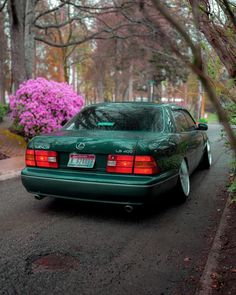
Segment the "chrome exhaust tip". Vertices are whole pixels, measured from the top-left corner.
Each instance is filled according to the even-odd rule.
[[[124,208],[127,213],[132,213],[134,209],[133,206],[129,205],[125,205]]]
[[[41,200],[45,197],[44,196],[36,195],[34,196],[36,200]]]

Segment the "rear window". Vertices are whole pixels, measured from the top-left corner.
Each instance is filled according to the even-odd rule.
[[[88,107],[81,111],[81,112],[65,125],[63,129],[70,130],[107,130],[140,131],[163,131],[163,112],[162,108],[160,108],[149,106],[127,106],[111,105],[109,106],[94,106]]]

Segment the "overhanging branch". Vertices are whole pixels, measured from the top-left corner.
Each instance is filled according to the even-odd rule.
[[[0,12],[5,8],[7,1],[8,0],[4,0],[3,4],[0,6]]]

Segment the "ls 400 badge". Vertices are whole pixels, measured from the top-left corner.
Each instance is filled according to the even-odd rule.
[[[39,149],[46,150],[50,149],[50,144],[46,143],[35,143],[34,145],[35,149]]]

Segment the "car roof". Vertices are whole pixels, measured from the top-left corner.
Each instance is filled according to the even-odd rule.
[[[174,110],[187,110],[183,107],[175,104],[168,104],[148,102],[139,102],[129,101],[125,101],[123,102],[107,102],[97,103],[85,106],[88,107],[92,106],[90,107],[109,106],[114,107],[114,105],[125,106],[131,105],[138,106],[149,106],[167,108]]]
[[[133,105],[140,106],[138,105],[145,106],[163,107],[170,107],[183,108],[177,105],[171,104],[156,103],[150,102],[141,102],[129,101],[125,101],[123,102],[106,102],[96,103],[86,106],[106,106],[123,105]]]

